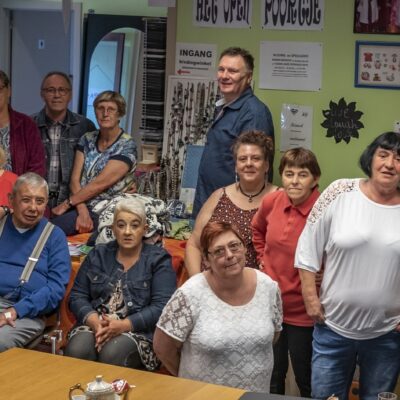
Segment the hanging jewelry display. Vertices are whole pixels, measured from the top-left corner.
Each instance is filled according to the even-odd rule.
[[[187,145],[192,144],[201,145],[205,143],[205,138],[212,121],[218,87],[215,80],[208,78],[191,78],[176,76],[169,77],[168,89],[162,158],[160,165],[160,169],[155,178],[155,192],[158,198],[163,200],[178,199],[180,192],[181,181],[186,154]]]

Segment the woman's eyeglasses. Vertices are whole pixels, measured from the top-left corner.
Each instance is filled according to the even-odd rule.
[[[108,108],[101,106],[96,108],[95,107],[95,111],[104,115],[104,114],[113,115],[117,114],[118,110],[119,109],[108,107]]]
[[[209,254],[215,258],[221,258],[226,256],[226,248],[228,248],[230,252],[234,254],[238,252],[242,249],[243,245],[243,243],[239,241],[234,241],[236,242],[231,242],[227,244],[227,246],[214,248],[216,249],[207,252]]]
[[[64,96],[68,94],[69,93],[71,89],[63,87],[56,88],[54,87],[50,87],[48,88],[44,88],[41,90],[45,93],[53,96],[58,92],[60,96]]]

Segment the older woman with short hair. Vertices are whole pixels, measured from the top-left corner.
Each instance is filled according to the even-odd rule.
[[[271,393],[285,394],[285,380],[289,363],[289,353],[298,387],[302,397],[311,397],[311,364],[313,321],[306,313],[302,296],[299,272],[294,267],[294,257],[298,239],[303,229],[309,214],[315,202],[319,196],[318,183],[321,173],[317,159],[311,151],[303,148],[297,148],[286,151],[282,156],[279,168],[283,189],[263,198],[260,206],[252,221],[253,242],[262,266],[262,270],[278,283],[282,294],[283,306],[283,328],[279,339],[274,348],[274,368],[271,381]]]
[[[245,267],[245,248],[243,240],[235,227],[226,222],[208,222],[203,229],[200,241],[203,256],[208,269],[202,273],[195,275],[177,290],[165,308],[158,322],[154,338],[154,347],[157,355],[169,371],[174,375],[181,377],[260,392],[268,392],[273,363],[272,344],[279,334],[281,327],[281,306],[279,289],[276,283],[267,276],[256,269]]]
[[[209,197],[202,207],[196,219],[194,230],[187,243],[185,254],[185,266],[190,276],[200,272],[205,267],[201,262],[200,237],[203,227],[210,221],[222,221],[231,223],[238,227],[240,234],[245,241],[246,253],[246,267],[258,268],[256,253],[252,242],[251,221],[259,206],[263,197],[277,190],[277,187],[267,181],[267,174],[273,163],[274,148],[272,139],[260,131],[253,130],[241,133],[236,140],[233,146],[233,153],[235,161],[236,182],[226,187],[218,189]]]
[[[356,363],[360,366],[360,399],[375,400],[379,392],[394,391],[400,368],[400,303],[399,299],[400,273],[400,133],[387,132],[378,136],[366,149],[360,157],[360,164],[367,177],[359,179],[341,179],[332,183],[321,195],[312,210],[298,242],[294,265],[299,269],[305,306],[308,314],[315,323],[313,338],[312,379],[312,395],[316,398],[326,398],[333,393],[342,400],[347,399]],[[324,261],[324,272],[319,294],[314,280],[320,268]]]
[[[67,235],[79,233],[90,232],[97,228],[98,216],[93,211],[94,206],[102,200],[109,200],[114,196],[127,190],[132,184],[134,180],[133,173],[136,167],[136,145],[131,136],[125,133],[119,125],[120,119],[125,115],[126,105],[124,98],[118,93],[113,91],[106,91],[99,94],[94,101],[94,105],[97,121],[100,127],[98,131],[89,132],[82,136],[78,143],[70,182],[71,196],[61,204],[51,210],[56,217],[52,219],[53,223],[60,226]]]
[[[77,325],[71,332],[65,354],[69,356],[128,367],[154,369],[159,365],[152,348],[152,338],[156,323],[163,308],[176,288],[176,277],[172,267],[170,255],[163,248],[143,243],[143,238],[147,228],[144,204],[140,200],[132,198],[120,201],[115,208],[113,224],[112,228],[117,241],[98,245],[88,254],[78,272],[70,297],[70,308],[77,320]]]

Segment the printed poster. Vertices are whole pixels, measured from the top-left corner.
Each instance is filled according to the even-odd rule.
[[[217,46],[214,44],[183,43],[181,42],[176,44],[176,50],[175,73],[176,75],[187,76],[205,76],[214,78],[216,74],[215,68],[217,56]]]
[[[283,104],[281,114],[281,138],[280,151],[285,151],[292,148],[301,147],[311,150],[312,142],[313,107],[309,106],[296,105],[292,104]]]
[[[323,30],[324,14],[324,0],[315,0],[311,1],[297,0],[283,0],[279,1],[275,0],[261,0],[261,16],[262,20],[261,24],[264,29],[285,30]]]
[[[272,41],[260,42],[260,52],[259,69],[260,73],[259,88],[264,89],[293,90],[316,91],[321,91],[322,67],[322,44],[317,42],[294,42]]]
[[[252,12],[253,0],[192,0],[192,20],[194,26],[221,28],[251,28]]]

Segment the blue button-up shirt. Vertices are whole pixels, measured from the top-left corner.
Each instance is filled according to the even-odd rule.
[[[237,100],[223,107],[220,112],[217,108],[216,117],[207,135],[207,139],[200,163],[199,172],[194,203],[193,216],[195,217],[204,203],[213,192],[219,188],[232,184],[235,180],[235,163],[232,152],[232,146],[235,140],[242,132],[250,130],[259,130],[274,138],[274,131],[271,113],[266,105],[259,100],[253,93],[252,89],[248,87]]]

